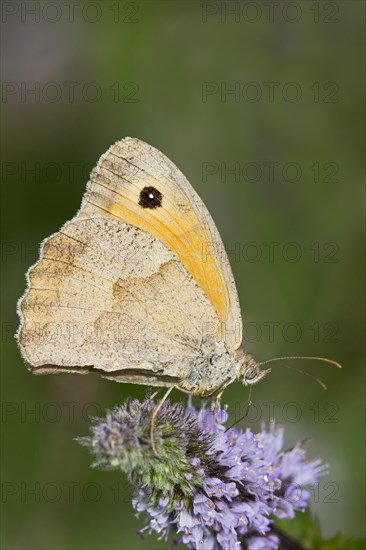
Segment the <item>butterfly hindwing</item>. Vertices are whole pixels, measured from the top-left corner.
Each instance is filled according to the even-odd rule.
[[[92,370],[121,381],[131,381],[154,385],[169,385],[168,380],[177,381],[189,373],[198,354],[202,339],[208,340],[210,331],[215,333],[219,323],[215,310],[196,282],[166,245],[144,230],[112,218],[95,217],[78,219],[65,224],[61,231],[47,239],[41,247],[41,258],[28,272],[29,287],[19,306],[22,324],[18,337],[23,356],[35,372],[45,373],[63,370],[71,372],[86,372]]]

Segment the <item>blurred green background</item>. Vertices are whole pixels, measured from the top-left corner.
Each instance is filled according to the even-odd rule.
[[[344,365],[342,372],[322,363],[290,363],[321,377],[330,387],[326,393],[311,379],[279,367],[253,390],[256,406],[248,423],[255,429],[273,413],[278,422],[285,424],[288,445],[309,436],[308,456],[321,456],[332,471],[310,499],[328,537],[340,529],[346,536],[362,535],[364,512],[364,475],[363,256],[362,239],[363,199],[364,4],[358,1],[265,3],[259,2],[177,2],[173,1],[107,2],[3,2],[2,45],[3,59],[2,266],[5,272],[2,301],[2,549],[145,549],[165,547],[163,542],[150,538],[142,540],[134,534],[144,521],[134,517],[126,481],[116,472],[91,471],[89,455],[73,439],[88,432],[89,418],[131,396],[143,397],[147,388],[113,383],[96,377],[67,375],[36,377],[28,373],[12,336],[17,328],[16,301],[25,289],[25,271],[37,259],[39,243],[77,212],[91,167],[111,143],[127,135],[143,139],[163,151],[184,172],[211,211],[229,252],[244,315],[246,347],[259,360],[282,355],[316,355],[334,358]],[[236,382],[223,395],[234,417],[244,405],[248,391]],[[176,391],[172,399],[186,399]]]

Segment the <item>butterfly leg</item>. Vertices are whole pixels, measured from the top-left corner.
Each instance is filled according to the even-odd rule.
[[[217,411],[218,411],[220,406],[220,402],[222,395],[224,391],[224,389],[217,393],[215,397],[215,402],[214,409],[213,411],[215,415]]]
[[[150,397],[151,400],[153,400],[159,392],[161,390],[159,389],[155,391]]]
[[[252,394],[252,390],[253,386],[251,384],[249,391],[249,397],[245,407],[243,416],[241,417],[228,427],[225,431],[226,432],[232,428],[242,420],[246,418],[248,416],[250,408],[252,404],[252,399],[251,401]]]
[[[155,420],[165,401],[175,386],[171,386],[166,392],[158,404],[153,411],[151,415],[150,424],[150,440],[153,453],[156,457],[158,457],[158,453],[155,445],[154,434],[155,424]]]

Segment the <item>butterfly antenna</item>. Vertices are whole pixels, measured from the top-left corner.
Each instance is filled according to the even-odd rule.
[[[262,362],[257,365],[260,366],[276,361],[297,359],[304,360],[312,360],[323,361],[332,364],[338,368],[342,368],[341,364],[335,361],[328,358],[309,356],[285,356],[283,357],[273,358]]]
[[[287,365],[279,365],[282,367],[292,370],[301,374],[309,377],[313,379],[325,390],[327,390],[327,387],[325,383],[320,379],[314,376],[308,372],[301,369],[298,369],[294,367]]]
[[[287,357],[282,357],[270,359],[262,362],[258,364],[259,367],[266,364],[277,361],[297,359],[304,360],[312,360],[323,361],[333,365],[338,368],[342,368],[341,364],[333,360],[326,358],[321,357],[305,356],[285,356]],[[288,365],[281,365],[281,366],[299,373],[314,379],[324,390],[328,390],[326,384],[320,379],[314,376],[308,372]]]

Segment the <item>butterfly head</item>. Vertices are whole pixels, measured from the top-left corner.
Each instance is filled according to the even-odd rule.
[[[241,360],[241,365],[239,374],[239,378],[243,383],[245,385],[252,385],[257,383],[269,373],[272,369],[261,369],[260,367],[249,354],[244,354]]]

